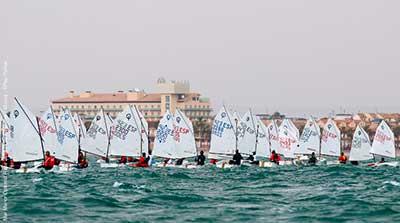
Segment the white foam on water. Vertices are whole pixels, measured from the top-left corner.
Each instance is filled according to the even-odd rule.
[[[121,186],[122,185],[124,184],[119,182],[114,182],[113,187],[116,188]]]
[[[382,184],[390,184],[394,186],[400,186],[400,182],[394,181],[386,181]]]
[[[31,180],[33,181],[31,182],[35,182],[33,183],[38,182],[42,181],[42,178],[35,178]]]

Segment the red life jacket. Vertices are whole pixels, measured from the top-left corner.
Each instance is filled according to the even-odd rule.
[[[346,163],[347,161],[347,157],[344,155],[339,157],[339,162],[342,163]]]
[[[277,153],[276,155],[272,154],[271,153],[270,160],[272,162],[279,162],[281,159],[279,155]]]
[[[137,162],[136,167],[148,167],[148,163],[147,163],[145,158],[144,157],[140,157],[138,163]]]
[[[47,168],[53,168],[55,164],[55,158],[52,156],[46,156],[45,160],[44,161],[43,166]]]

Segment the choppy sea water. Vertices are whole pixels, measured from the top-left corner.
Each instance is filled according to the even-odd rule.
[[[390,222],[400,222],[400,185],[399,168],[373,168],[347,165],[343,166],[287,167],[263,169],[255,167],[243,167],[232,169],[219,169],[212,167],[191,170],[185,169],[161,169],[157,168],[139,169],[127,167],[116,169],[102,169],[95,164],[87,169],[63,174],[23,174],[9,173],[8,180],[7,211],[10,222],[240,222]]]

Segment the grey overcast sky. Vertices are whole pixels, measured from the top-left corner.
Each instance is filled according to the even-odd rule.
[[[70,0],[58,1],[13,1],[0,0],[0,61],[8,60],[8,91],[10,96],[17,96],[36,112],[45,109],[51,99],[65,96],[69,90],[81,91],[88,90],[103,92],[141,88],[151,93],[158,77],[162,76],[168,79],[189,80],[193,89],[210,98],[217,111],[222,102],[243,112],[248,106],[257,112],[271,112],[278,110],[291,115],[325,115],[334,110],[338,112],[344,110],[352,112],[362,111],[400,112],[399,98],[400,68],[400,1],[370,0],[275,0],[248,1],[220,0],[101,1],[97,0],[77,1]]]

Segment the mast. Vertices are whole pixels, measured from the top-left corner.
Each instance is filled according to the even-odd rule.
[[[238,123],[236,122],[238,122],[237,118],[235,118],[236,128],[237,129],[232,129],[233,133],[234,131],[235,137],[235,150],[234,154],[236,151],[237,149],[238,151],[238,140],[237,127]],[[229,115],[227,114],[229,114],[224,104],[223,106],[224,110],[227,115],[228,119],[232,126],[233,126],[232,122]]]
[[[104,122],[105,122],[105,124],[107,135],[108,145],[107,143],[106,159],[106,163],[109,163],[109,159],[108,155],[109,157],[110,140],[111,130],[111,126],[108,130],[107,122],[105,116],[105,114],[103,108],[101,108],[102,113]]]
[[[38,127],[38,131],[41,145],[43,155],[43,159],[45,159],[45,153],[43,144],[43,140],[41,135],[39,123],[39,117],[36,117],[36,119]]]
[[[135,112],[139,118],[140,124],[140,139],[141,143],[140,148],[140,154],[144,153],[143,152],[143,143],[144,141],[142,133],[144,132],[146,135],[148,139],[149,142],[149,135],[145,130],[144,125],[142,120],[142,116],[140,115],[138,110],[136,106],[137,105],[134,105],[135,111]],[[129,107],[132,113],[133,113],[132,108],[132,107],[130,104]],[[138,126],[138,125],[135,118],[134,119],[137,126]],[[149,147],[149,144],[148,142],[148,146]],[[150,149],[148,148],[148,150]]]
[[[255,150],[255,155],[257,155],[258,140],[259,134],[259,125],[257,125],[256,133],[256,137]]]

